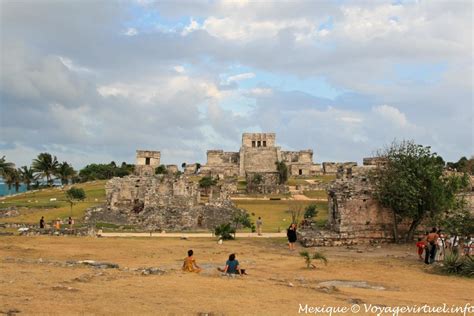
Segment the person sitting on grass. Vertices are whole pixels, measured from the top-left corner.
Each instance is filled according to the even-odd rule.
[[[188,257],[185,258],[183,264],[182,270],[188,272],[194,272],[198,273],[201,272],[202,269],[197,265],[196,261],[193,256],[193,250],[188,250]]]
[[[226,265],[224,269],[218,268],[219,271],[224,273],[225,274],[234,275],[232,274],[246,275],[245,269],[242,269],[240,268],[238,260],[235,259],[235,254],[231,254],[226,262]]]

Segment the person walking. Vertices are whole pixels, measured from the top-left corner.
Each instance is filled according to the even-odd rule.
[[[287,232],[287,236],[288,240],[289,250],[295,250],[295,243],[297,240],[296,228],[296,224],[294,223],[292,223],[288,229]]]
[[[258,217],[257,221],[256,222],[257,232],[258,236],[262,236],[262,228],[263,222],[261,218],[262,217]]]
[[[427,239],[427,250],[425,258],[425,264],[431,264],[435,261],[437,249],[437,244],[439,236],[437,233],[437,230],[435,226],[427,236],[426,241]]]
[[[44,229],[45,227],[45,223],[44,216],[42,216],[39,222],[40,228],[40,229]]]

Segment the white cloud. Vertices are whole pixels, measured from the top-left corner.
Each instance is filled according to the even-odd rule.
[[[380,105],[382,106],[377,106],[372,108],[373,112],[383,119],[388,121],[398,126],[399,127],[405,127],[409,125],[408,121],[404,113],[400,112],[397,108],[387,105]]]
[[[134,36],[138,34],[138,31],[134,28],[130,27],[132,28],[128,28],[123,34],[127,36]]]
[[[175,66],[173,68],[176,72],[181,74],[185,72],[185,68],[183,66],[179,65]]]
[[[256,75],[253,73],[249,72],[247,73],[243,73],[231,76],[228,77],[226,81],[229,84],[233,82],[236,82],[248,79],[251,79],[255,77]]]

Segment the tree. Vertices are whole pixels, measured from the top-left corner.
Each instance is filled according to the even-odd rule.
[[[8,188],[8,190],[11,190],[12,186],[15,186],[15,191],[18,192],[19,190],[20,185],[21,181],[20,175],[18,170],[14,168],[10,169],[5,169],[7,170],[5,174],[3,175],[5,183],[7,184]]]
[[[287,166],[284,161],[279,161],[281,162],[275,162],[275,163],[277,167],[277,171],[279,175],[279,184],[284,184],[287,182],[288,178],[288,170]]]
[[[56,174],[59,164],[55,155],[54,158],[51,154],[47,153],[40,153],[37,158],[33,160],[32,169],[41,177],[46,179],[48,185],[52,185],[52,176]]]
[[[181,164],[181,167],[184,169],[185,168],[187,164],[184,162]]]
[[[26,185],[26,189],[29,190],[30,190],[31,186],[31,184],[37,180],[37,176],[34,173],[33,169],[26,166],[22,166],[19,170],[20,176],[21,181]]]
[[[85,191],[81,188],[71,187],[70,189],[66,191],[66,198],[70,205],[70,213],[72,217],[72,212],[73,206],[74,204],[80,201],[83,201],[86,197]]]
[[[199,169],[200,171],[201,165],[200,163],[196,163],[196,168],[195,173],[198,173]]]
[[[206,194],[208,194],[209,188],[217,184],[217,180],[212,178],[211,176],[208,176],[204,177],[199,180],[199,187],[205,189]]]
[[[0,176],[5,177],[6,173],[7,173],[16,167],[15,166],[12,162],[7,162],[5,158],[5,156],[4,155],[1,159],[0,157]]]
[[[392,210],[393,218],[393,228],[394,240],[398,243],[398,224],[404,219],[410,220],[410,227],[405,237],[405,241],[411,241],[418,225],[427,217],[433,217],[442,212],[452,208],[456,203],[456,195],[462,187],[462,179],[456,175],[448,176],[443,175],[444,163],[436,153],[432,153],[430,147],[425,147],[410,141],[403,141],[399,143],[393,142],[390,147],[379,153],[380,157],[384,159],[384,163],[377,166],[371,177],[375,185],[375,196],[381,205]]]
[[[75,176],[76,172],[71,165],[70,166],[67,162],[63,162],[59,164],[56,175],[59,176],[62,185],[66,185],[70,183],[68,182]]]
[[[167,172],[166,166],[162,164],[160,165],[156,168],[155,169],[155,174],[166,174]]]

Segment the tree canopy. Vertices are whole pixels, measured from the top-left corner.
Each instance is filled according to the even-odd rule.
[[[415,231],[422,221],[428,217],[432,218],[456,206],[458,192],[467,185],[467,178],[456,175],[448,175],[444,173],[444,161],[435,153],[431,153],[431,148],[416,144],[411,141],[403,141],[399,143],[394,143],[388,148],[378,154],[385,162],[378,166],[373,174],[375,186],[376,197],[382,205],[391,209],[393,213],[394,240],[398,242],[398,231],[397,226],[404,218],[411,221],[410,227],[405,237],[407,241],[412,240]]]

